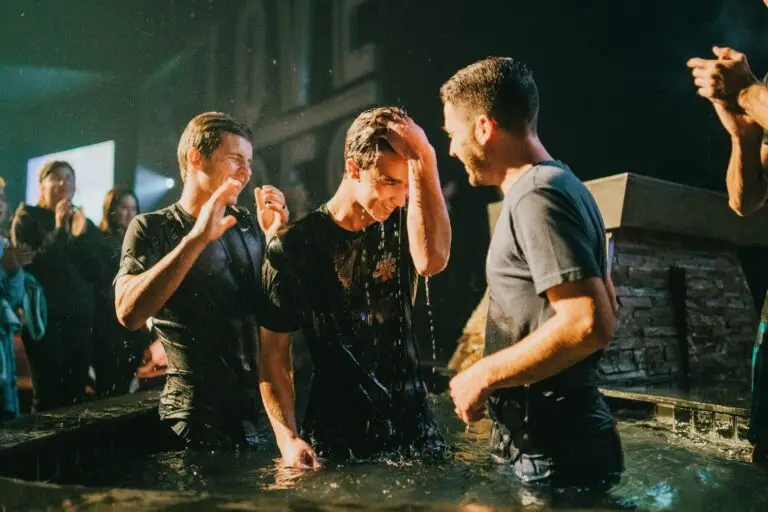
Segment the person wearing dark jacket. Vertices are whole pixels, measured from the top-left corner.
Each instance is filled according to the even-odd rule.
[[[96,301],[95,306],[94,341],[94,355],[93,362],[96,378],[95,387],[97,396],[101,398],[128,393],[130,386],[141,360],[143,350],[150,344],[151,336],[147,329],[131,331],[123,327],[118,321],[115,310],[112,281],[119,268],[122,245],[126,230],[132,219],[139,213],[138,199],[128,187],[117,185],[106,194],[103,206],[103,214],[99,229],[101,240],[100,254],[104,267],[103,277],[95,286]]]
[[[23,269],[38,280],[43,287],[48,305],[48,325],[44,336],[35,342],[26,335],[22,336],[30,366],[33,388],[33,411],[42,411],[79,403],[86,398],[85,389],[89,382],[88,369],[91,360],[94,313],[94,292],[93,283],[103,271],[97,255],[99,243],[97,229],[72,202],[75,191],[75,171],[69,163],[62,161],[50,161],[43,164],[38,173],[40,197],[37,207],[21,203],[12,221],[11,234],[14,245],[25,244],[35,251],[34,260]]]

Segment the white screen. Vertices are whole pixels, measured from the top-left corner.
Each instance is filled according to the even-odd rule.
[[[76,181],[76,192],[72,202],[77,206],[82,209],[86,216],[98,225],[102,216],[102,207],[105,195],[114,185],[114,162],[115,146],[114,141],[106,141],[100,143],[32,158],[28,160],[27,167],[26,204],[36,205],[39,197],[38,169],[42,163],[51,160],[64,160],[71,164],[75,171]]]

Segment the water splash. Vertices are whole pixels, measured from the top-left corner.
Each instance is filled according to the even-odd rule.
[[[425,277],[425,291],[427,311],[429,322],[432,353],[432,372],[435,373],[436,369],[436,344],[435,327],[433,315],[433,310],[431,300],[429,282],[429,277]]]

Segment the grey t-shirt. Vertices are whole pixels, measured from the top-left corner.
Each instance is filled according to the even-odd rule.
[[[506,190],[502,210],[490,244],[486,267],[490,298],[485,352],[490,354],[516,343],[538,328],[553,315],[554,311],[546,295],[547,290],[557,285],[592,277],[604,278],[607,271],[604,223],[594,198],[581,181],[560,161],[550,161],[532,167]],[[602,352],[598,352],[558,374],[525,388],[508,388],[495,392],[489,401],[491,415],[512,432],[519,430],[524,417],[539,446],[570,435],[587,436],[613,426],[611,413],[597,389],[597,365]]]

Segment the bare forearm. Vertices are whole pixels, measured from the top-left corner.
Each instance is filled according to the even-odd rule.
[[[758,82],[744,89],[739,93],[738,100],[739,106],[765,130],[768,131],[768,86]]]
[[[265,410],[272,426],[278,444],[281,448],[288,441],[298,438],[298,432],[295,415],[295,393],[290,352],[290,346],[285,348],[286,341],[275,343],[271,341],[276,337],[282,337],[291,336],[287,334],[277,334],[261,329],[261,336],[262,341],[259,353],[259,386]]]
[[[739,215],[749,215],[757,211],[765,202],[768,191],[768,184],[761,160],[760,152],[761,140],[757,137],[733,137],[732,142],[732,149],[726,176],[726,182],[729,200],[729,207]]]
[[[452,234],[450,222],[439,179],[434,150],[417,160],[409,160],[411,176],[409,187],[408,230],[410,251],[417,271],[420,275],[427,276],[441,272],[446,267],[449,258]]]
[[[580,326],[571,319],[560,316],[556,314],[528,336],[517,343],[485,358],[476,363],[484,367],[482,373],[488,380],[487,387],[493,389],[522,386],[532,384],[555,375],[584,359],[607,344],[612,334],[601,330]]]
[[[176,291],[205,247],[205,243],[190,237],[184,237],[180,244],[147,271],[139,275],[122,278],[123,282],[118,284],[115,303],[118,318],[123,325],[130,329],[137,329],[144,325],[146,320],[157,313]]]

